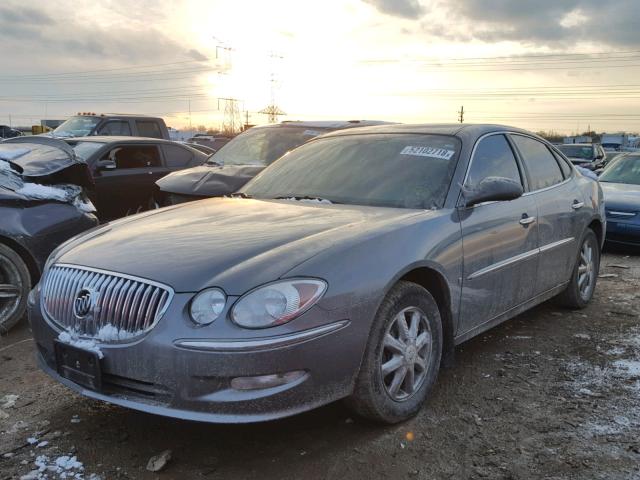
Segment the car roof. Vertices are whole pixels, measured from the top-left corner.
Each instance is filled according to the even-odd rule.
[[[284,121],[280,123],[253,127],[254,128],[273,128],[293,126],[306,128],[329,129],[344,129],[348,128],[372,126],[383,125],[390,125],[393,123],[384,121],[372,120],[349,120],[345,121],[341,120],[332,120],[328,121]]]
[[[355,131],[347,131],[341,130],[324,135],[326,136],[332,136],[383,133],[401,133],[432,134],[458,136],[463,134],[470,137],[474,136],[479,137],[486,134],[496,132],[505,132],[521,133],[536,136],[530,132],[523,129],[497,124],[469,124],[452,123],[448,124],[391,124],[359,128]]]
[[[125,136],[86,136],[84,137],[75,137],[65,138],[63,139],[72,142],[80,142],[78,141],[87,142],[110,143],[157,143],[168,144],[177,143],[170,140],[147,137]]]
[[[93,117],[114,118],[118,118],[122,117],[131,118],[141,118],[153,120],[162,120],[161,117],[146,115],[136,114],[130,114],[108,113],[95,113],[85,114],[81,113],[72,116],[81,117]]]
[[[572,146],[587,147],[591,147],[595,144],[589,143],[571,143],[567,144],[559,144],[557,145],[558,147],[563,146]]]

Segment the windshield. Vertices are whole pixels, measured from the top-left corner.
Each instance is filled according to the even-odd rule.
[[[374,135],[350,135],[320,139],[303,146],[280,159],[262,172],[244,187],[240,193],[257,198],[302,198],[323,199],[335,203],[419,209],[441,207],[450,184],[459,149],[459,141],[453,137],[417,134],[378,134]]]
[[[75,152],[76,156],[86,161],[88,160],[91,155],[105,145],[105,143],[97,142],[78,142],[74,145],[71,146]]]
[[[593,160],[593,146],[564,145],[558,145],[558,149],[568,157],[573,158],[585,159],[590,161]]]
[[[253,165],[264,166],[268,165],[286,153],[313,138],[330,130],[323,129],[313,129],[302,127],[286,127],[269,127],[263,128],[255,127],[239,135],[226,144],[214,155],[208,158],[207,163],[216,163],[238,165]]]
[[[640,185],[640,155],[629,155],[627,156],[619,157],[608,166],[599,178],[599,182],[605,182],[629,184],[633,184]]]
[[[72,137],[87,136],[92,132],[99,122],[101,118],[88,116],[77,116],[69,119],[56,128],[52,133],[56,136],[63,136]]]

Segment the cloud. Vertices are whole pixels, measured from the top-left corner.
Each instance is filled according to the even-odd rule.
[[[389,15],[409,19],[419,19],[425,12],[424,7],[416,0],[362,0],[366,3],[374,7],[380,12]]]
[[[190,58],[203,61],[207,58],[199,52],[166,35],[161,29],[153,27],[155,20],[163,20],[163,15],[159,10],[147,9],[144,3],[131,5],[128,10],[116,9],[114,2],[107,3],[111,8],[108,19],[98,11],[91,15],[84,11],[64,8],[35,9],[23,6],[22,2],[6,0],[0,6],[0,39],[5,50],[13,53],[12,57],[3,59],[5,68],[10,68],[10,62],[17,63],[27,56],[33,62],[58,63],[58,65],[75,62],[87,64],[104,62],[105,60],[122,63],[149,62],[150,58],[169,61]],[[144,8],[147,16],[141,15]]]
[[[636,0],[608,0],[604,2],[600,0],[538,0],[534,1],[510,0],[457,0],[453,2],[441,3],[449,12],[449,18],[457,18],[465,25],[463,33],[479,40],[490,42],[513,41],[529,44],[564,47],[583,42],[621,47],[629,47],[640,46],[640,36],[637,32],[640,24],[640,3]]]

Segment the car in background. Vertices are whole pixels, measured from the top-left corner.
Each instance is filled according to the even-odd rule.
[[[132,136],[162,139],[170,139],[169,132],[163,119],[158,117],[124,114],[108,114],[80,113],[65,121],[51,132],[44,135],[56,138],[67,138],[91,136],[95,135],[102,136]]]
[[[600,144],[583,143],[585,144],[566,144],[556,145],[557,148],[575,165],[591,170],[595,170],[603,167],[606,163],[606,153]]]
[[[215,154],[207,159],[203,165],[166,176],[157,182],[160,204],[171,205],[210,197],[227,195],[236,191],[270,164],[289,151],[320,135],[338,130],[385,124],[389,122],[358,120],[350,121],[287,121],[277,124],[253,127],[235,137]]]
[[[210,156],[217,152],[217,150],[205,145],[200,144],[196,143],[181,141],[176,141],[176,143],[179,143],[196,149],[203,153],[204,153],[208,156]]]
[[[146,412],[191,420],[230,423],[258,422],[289,416],[344,398],[357,414],[379,422],[396,423],[416,415],[428,396],[444,358],[450,358],[455,346],[553,297],[570,308],[584,308],[595,293],[604,228],[604,208],[599,183],[581,175],[543,139],[528,132],[502,125],[393,125],[338,131],[316,138],[275,161],[232,197],[188,203],[112,223],[68,242],[51,257],[39,288],[34,290],[29,311],[39,365],[48,375],[84,396]]]
[[[86,188],[91,187],[91,178],[86,163],[77,157],[69,146],[60,140],[40,137],[18,137],[0,142],[0,334],[5,333],[23,317],[26,309],[28,293],[38,283],[48,255],[63,242],[73,236],[97,225],[98,221],[93,213],[95,209],[87,197]]]
[[[604,194],[607,220],[606,239],[608,243],[625,245],[640,246],[640,153],[626,153],[618,156],[608,165],[600,175],[599,180]]]
[[[78,156],[86,161],[96,183],[89,195],[96,206],[98,216],[102,222],[158,207],[155,199],[155,181],[172,172],[202,164],[207,159],[207,155],[187,145],[160,139],[120,136],[92,136],[66,140]]]
[[[216,151],[220,149],[230,141],[231,141],[233,137],[226,136],[220,135],[213,135],[197,134],[187,140],[188,143],[205,146]]]
[[[14,138],[17,137],[23,136],[23,133],[19,130],[18,130],[6,125],[0,125],[0,139]]]

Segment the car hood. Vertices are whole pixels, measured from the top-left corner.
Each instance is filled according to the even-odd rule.
[[[282,200],[265,201],[234,198],[215,198],[185,204],[116,221],[75,240],[56,253],[55,262],[81,265],[113,271],[158,281],[170,285],[178,292],[196,292],[208,286],[220,286],[230,295],[238,295],[257,285],[277,279],[297,265],[340,241],[408,216],[415,215],[421,211],[400,209],[337,205],[324,205]]]
[[[237,191],[256,175],[265,168],[264,166],[250,165],[230,165],[220,166],[209,164],[205,164],[200,166],[171,173],[156,182],[162,192],[206,197],[215,196],[223,196]]]
[[[618,209],[624,211],[633,211],[640,212],[640,185],[604,182],[600,182],[604,195],[605,205],[607,210],[612,209]]]

